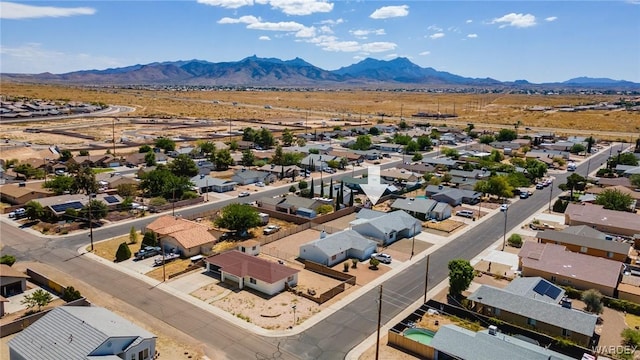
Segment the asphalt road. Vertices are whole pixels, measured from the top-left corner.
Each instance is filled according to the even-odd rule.
[[[163,292],[139,280],[128,277],[122,273],[78,255],[75,249],[88,243],[87,234],[81,234],[63,238],[46,239],[25,233],[4,223],[0,230],[5,248],[3,252],[14,254],[20,260],[34,260],[49,264],[97,288],[106,294],[120,299],[159,319],[202,342],[225,353],[229,359],[343,359],[350,350],[375,332],[377,324],[377,310],[378,288],[372,289],[348,305],[330,315],[311,328],[297,335],[279,338],[271,338],[258,336],[225,321],[221,321],[210,313]],[[448,277],[447,262],[455,258],[472,259],[503,235],[505,216],[496,215],[436,251],[430,257],[429,283],[431,288]],[[383,283],[383,323],[387,322],[424,294],[424,282],[427,260],[423,259]],[[535,192],[530,198],[514,203],[509,207],[507,219],[507,230],[516,226],[549,202],[551,188],[554,196],[561,193],[557,186],[565,181],[567,174],[558,174],[552,186]],[[154,219],[149,217],[138,221],[95,230],[94,237],[95,241],[125,234],[132,225],[139,229]],[[602,151],[592,157],[590,167],[592,171],[606,161],[610,151]],[[274,189],[243,199],[251,201],[260,196],[274,195],[287,190]],[[205,210],[201,208],[176,211],[176,214],[187,215]],[[231,199],[220,203],[208,204],[203,207],[221,207],[238,199]],[[584,163],[575,171],[584,176],[588,165]],[[618,145],[613,150],[614,155],[622,145]],[[359,168],[355,174],[365,171]]]

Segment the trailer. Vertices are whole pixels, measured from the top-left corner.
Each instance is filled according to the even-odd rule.
[[[180,255],[176,253],[168,253],[154,259],[154,265],[157,266],[161,265],[168,262],[172,261],[180,257]]]

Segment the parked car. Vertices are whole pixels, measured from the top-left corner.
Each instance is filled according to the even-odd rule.
[[[504,212],[507,211],[508,207],[508,205],[506,204],[502,204],[500,207],[500,211]]]
[[[280,230],[280,226],[274,225],[269,225],[264,228],[263,233],[265,235],[269,235],[277,232]]]
[[[530,195],[528,191],[524,192],[520,192],[520,195],[519,195],[521,199],[527,199]]]
[[[539,190],[544,188],[544,183],[537,183],[536,185],[536,189],[538,189]]]
[[[161,249],[162,248],[158,247],[147,246],[145,247],[134,254],[135,259],[138,260],[144,259],[157,255],[161,253]]]
[[[474,212],[470,210],[458,210],[460,211],[456,211],[456,215],[468,218],[473,218],[474,216]]]
[[[255,183],[255,186],[260,187],[264,187],[265,185],[265,183],[263,182],[259,182]]]
[[[250,193],[246,191],[242,191],[244,192],[240,192],[238,195],[238,197],[246,197],[250,196]]]
[[[9,218],[20,219],[26,216],[26,210],[23,208],[19,208],[13,211],[8,214]]]
[[[371,256],[371,258],[376,259],[382,263],[386,264],[390,264],[392,261],[392,257],[389,255],[385,253],[373,253]]]

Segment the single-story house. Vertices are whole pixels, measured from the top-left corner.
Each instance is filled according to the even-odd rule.
[[[151,359],[156,357],[156,336],[148,331],[104,308],[95,306],[59,306],[50,311],[16,335],[8,344],[10,360],[53,359]]]
[[[455,167],[459,164],[459,160],[455,160],[445,157],[427,157],[422,160],[422,163],[429,165],[434,166],[434,167],[439,165],[444,166],[450,169]]]
[[[369,161],[373,161],[381,159],[383,157],[381,152],[379,150],[371,149],[369,150],[352,150],[355,154],[359,154],[363,156],[365,160]]]
[[[238,148],[241,150],[255,149],[256,146],[254,142],[242,140],[237,142]]]
[[[562,158],[569,161],[570,155],[570,151],[563,151],[543,149],[533,149],[526,153],[525,156],[527,158],[532,158],[541,160],[545,158],[548,159],[552,159],[556,157]]]
[[[180,155],[187,155],[192,158],[197,157],[201,155],[198,151],[198,148],[193,146],[188,146],[186,147],[181,147],[174,150],[168,152],[167,155],[174,158],[178,157]]]
[[[205,224],[171,216],[166,215],[158,218],[146,226],[146,231],[152,231],[157,234],[158,239],[165,252],[171,252],[178,253],[185,257],[189,257],[205,253],[209,253],[217,239],[209,232],[210,228]]]
[[[635,208],[632,203],[631,208],[635,209],[636,208],[640,208],[640,192],[632,190],[627,187],[620,185],[608,187],[605,188],[601,187],[588,187],[585,189],[585,193],[592,194],[596,195],[596,196],[600,194],[606,190],[616,190],[624,194],[629,196],[635,203]]]
[[[208,175],[198,175],[190,179],[190,180],[198,190],[199,193],[202,194],[210,192],[216,192],[220,193],[224,192],[233,191],[237,183],[233,181],[229,180],[221,179],[212,177]]]
[[[335,150],[328,152],[328,155],[333,156],[334,156],[340,159],[344,158],[347,159],[348,163],[351,164],[359,164],[365,160],[365,159],[364,155],[356,153],[352,151],[346,151]]]
[[[334,156],[329,155],[325,154],[309,154],[304,158],[300,161],[300,165],[307,169],[310,168],[317,170],[323,169],[328,167],[327,162],[330,161],[335,161],[333,160],[339,161],[340,159]]]
[[[284,174],[284,178],[291,178],[300,174],[301,168],[295,165],[284,166],[280,165],[271,164],[267,164],[257,169],[257,170],[270,173],[279,178]]]
[[[305,198],[290,194],[284,197],[264,197],[257,201],[258,207],[292,214],[296,214],[298,208],[316,210],[319,206],[324,204],[324,202],[314,199]]]
[[[112,189],[116,189],[120,185],[126,184],[137,185],[139,184],[138,180],[137,180],[132,177],[120,175],[116,175],[115,173],[102,173],[95,177],[101,187]]]
[[[604,209],[602,205],[588,204],[583,203],[581,204],[570,203],[565,210],[565,225],[586,225],[602,232],[632,237],[635,234],[640,234],[640,215],[634,213]]]
[[[498,332],[492,329],[476,332],[451,324],[439,326],[439,328],[428,346],[433,349],[433,359],[473,359],[478,358],[478,354],[482,354],[483,358],[495,360],[517,359],[538,360],[572,360],[573,358],[525,340]]]
[[[479,192],[471,190],[465,190],[439,185],[428,185],[425,191],[425,195],[436,201],[447,203],[453,207],[457,206],[463,203],[472,205],[476,204],[480,201],[482,194]]]
[[[4,264],[0,264],[0,296],[6,297],[10,297],[16,294],[22,293],[27,290],[26,284],[26,280],[30,277],[25,274],[12,268],[8,265]]]
[[[421,220],[426,220],[431,219],[442,220],[451,217],[451,206],[445,203],[440,203],[432,199],[418,198],[409,198],[407,199],[396,199],[391,205],[391,209],[396,210],[402,210],[415,217]]]
[[[351,229],[363,235],[374,239],[383,245],[388,245],[398,240],[411,237],[422,232],[422,222],[401,210],[395,211],[389,213],[373,212],[363,209],[358,214],[355,220],[351,222]]]
[[[281,292],[288,286],[293,286],[297,285],[299,270],[292,268],[235,250],[207,257],[205,260],[207,271],[214,272],[218,272],[222,281],[229,280],[239,284],[238,285],[241,290],[246,286],[271,296]]]
[[[613,260],[616,261],[625,262],[629,259],[629,255],[631,248],[631,244],[610,239],[605,234],[584,225],[579,226],[572,226],[561,231],[551,230],[545,230],[537,233],[536,237],[539,243],[551,243],[564,246],[570,251]]]
[[[584,347],[591,347],[598,315],[596,315],[565,307],[559,304],[538,299],[545,296],[545,292],[552,291],[554,296],[562,289],[546,282],[538,277],[538,292],[535,297],[530,297],[509,291],[509,287],[502,289],[487,285],[482,285],[467,298],[472,304],[473,311],[495,318],[520,327],[532,327],[536,331],[544,333],[554,337],[564,337]]]
[[[380,150],[381,152],[392,153],[402,153],[404,149],[404,145],[391,143],[379,143],[373,145],[373,148]]]
[[[519,253],[519,265],[523,277],[538,276],[557,284],[583,290],[594,289],[598,290],[604,295],[612,297],[621,278],[623,266],[622,262],[610,260],[574,252],[568,251],[565,246],[548,243],[546,244],[530,242],[525,242]]]
[[[89,196],[82,194],[71,194],[65,195],[53,196],[35,200],[40,203],[45,210],[50,212],[53,216],[60,216],[64,215],[67,209],[80,210],[89,203]],[[100,201],[106,204],[109,211],[115,210],[124,200],[122,197],[116,194],[111,195],[107,193],[97,193],[94,199]]]
[[[299,257],[303,259],[315,262],[326,266],[331,267],[346,260],[354,258],[363,261],[369,258],[376,251],[377,243],[364,237],[355,231],[351,230],[345,230],[329,235],[323,231],[318,239],[307,243],[301,246],[299,250]]]
[[[18,205],[25,204],[30,201],[51,196],[54,194],[51,190],[42,188],[41,183],[15,183],[13,184],[7,184],[0,186],[0,196],[3,202],[6,202],[13,205]]]
[[[138,166],[146,163],[145,158],[147,153],[135,153],[125,156],[125,164],[130,165]],[[167,157],[165,154],[157,152],[153,152],[156,164],[157,163],[167,162]]]
[[[415,173],[423,175],[427,173],[430,173],[435,171],[435,167],[432,166],[427,164],[419,163],[411,163],[409,164],[403,163],[396,166],[398,169],[402,169]]]
[[[418,180],[422,177],[420,174],[416,174],[405,170],[389,169],[384,170],[379,173],[381,177],[387,180],[397,182],[397,183],[404,182],[414,182]]]
[[[112,155],[93,155],[81,156],[77,155],[67,161],[67,162],[71,164],[76,164],[81,166],[96,167],[104,167],[102,168],[111,167],[116,167],[121,165],[120,160]]]
[[[231,180],[238,184],[245,185],[253,184],[258,182],[262,182],[266,184],[276,181],[276,176],[268,172],[242,169],[237,171],[236,171]]]

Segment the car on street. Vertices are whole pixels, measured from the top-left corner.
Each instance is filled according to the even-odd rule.
[[[392,261],[392,257],[389,255],[385,253],[373,253],[371,256],[372,259],[376,259],[382,263],[386,264],[390,264]]]
[[[519,195],[521,199],[527,199],[530,195],[528,191],[526,192],[520,192],[520,195]]]
[[[502,204],[500,207],[500,211],[504,212],[507,211],[508,207],[508,205],[506,204]]]
[[[269,235],[277,232],[280,230],[280,226],[274,225],[269,225],[264,228],[263,233],[265,235]]]
[[[246,197],[250,196],[250,193],[246,191],[242,191],[244,192],[240,192],[238,195],[238,197]]]
[[[473,218],[474,214],[475,213],[471,210],[458,210],[460,211],[456,211],[456,215],[468,218]]]
[[[536,189],[538,189],[539,190],[544,188],[544,183],[537,183],[536,185]]]

